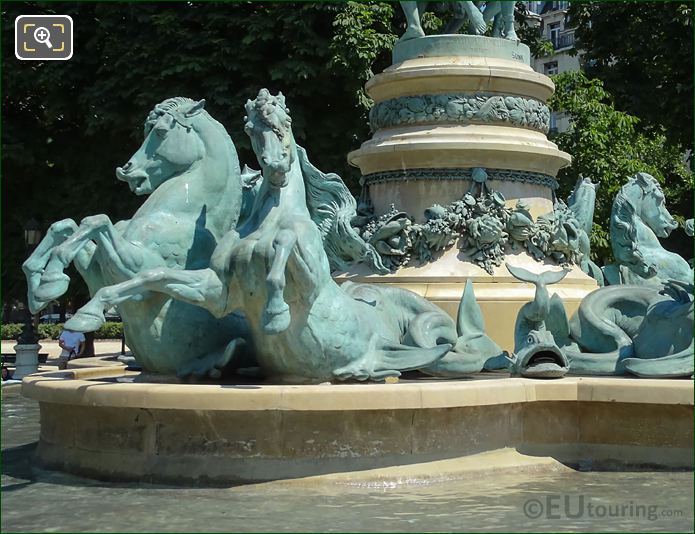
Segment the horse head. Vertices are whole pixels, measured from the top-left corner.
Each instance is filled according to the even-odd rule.
[[[669,236],[670,234],[678,225],[665,206],[665,199],[664,194],[657,180],[652,176],[646,173],[641,172],[633,176],[628,183],[633,182],[640,188],[636,191],[638,196],[634,200],[635,214],[654,232],[657,237],[665,238]]]
[[[276,96],[270,94],[267,89],[260,89],[256,100],[248,100],[246,104],[245,131],[249,135],[254,152],[257,156],[264,177],[270,185],[276,188],[281,188],[286,186],[288,182],[288,174],[296,157],[296,152],[291,127],[291,120],[284,96],[280,93]]]
[[[157,104],[149,114],[144,125],[145,140],[142,145],[124,166],[116,169],[117,178],[128,183],[131,190],[137,195],[146,195],[151,193],[164,182],[184,172],[205,156],[205,147],[194,127],[194,121],[204,110],[204,99],[197,102],[187,98],[174,97]]]

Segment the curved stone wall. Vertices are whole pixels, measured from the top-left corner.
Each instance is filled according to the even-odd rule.
[[[578,464],[589,460],[594,467],[619,468],[648,465],[652,468],[693,468],[693,381],[595,378],[567,378],[551,381],[506,378],[471,381],[413,381],[394,384],[353,384],[302,386],[173,384],[134,382],[138,374],[111,369],[86,369],[26,377],[21,393],[40,402],[41,434],[37,455],[42,466],[98,478],[182,482],[246,482],[349,473],[356,482],[389,473],[397,480],[404,471],[412,479],[427,478],[434,462],[450,461],[448,478],[462,475],[456,468],[477,462],[479,469],[515,468],[521,465]]]

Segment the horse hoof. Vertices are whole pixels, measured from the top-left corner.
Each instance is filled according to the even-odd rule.
[[[291,319],[290,313],[287,310],[279,313],[273,313],[266,311],[263,318],[263,329],[265,334],[270,335],[275,335],[284,331],[289,327]]]
[[[65,323],[64,328],[70,330],[80,332],[92,332],[97,330],[105,321],[103,314],[101,316],[86,312],[79,311]]]
[[[43,277],[39,286],[34,292],[34,298],[39,301],[46,302],[50,302],[62,296],[68,290],[70,279],[67,275],[60,273],[58,275],[47,277]]]
[[[421,28],[408,27],[405,33],[400,37],[399,42],[401,42],[418,38],[426,36],[424,32]]]

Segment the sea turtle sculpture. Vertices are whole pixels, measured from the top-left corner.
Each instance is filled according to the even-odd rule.
[[[344,379],[380,379],[399,375],[401,371],[419,369],[428,374],[451,376],[480,371],[487,360],[501,355],[502,351],[482,331],[482,317],[469,287],[462,300],[458,325],[437,306],[407,290],[376,285],[347,283],[340,287],[332,280],[320,229],[311,216],[308,199],[317,197],[317,190],[326,190],[334,177],[318,172],[309,162],[305,151],[294,142],[289,114],[282,95],[274,96],[264,89],[254,101],[246,102],[246,129],[262,169],[263,179],[249,216],[242,225],[226,234],[213,254],[209,268],[199,270],[159,269],[143,273],[127,282],[98,291],[94,298],[72,318],[72,326],[79,329],[93,329],[103,321],[103,310],[136,297],[144,292],[159,292],[203,307],[219,318],[235,311],[243,311],[248,320],[259,365],[263,374],[289,381]],[[219,361],[211,361],[210,365],[224,365]]]

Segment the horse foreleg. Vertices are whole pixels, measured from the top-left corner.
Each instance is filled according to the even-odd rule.
[[[64,294],[68,287],[70,278],[63,273],[62,264],[51,263],[53,251],[78,230],[77,224],[71,219],[64,219],[52,224],[43,240],[39,244],[27,260],[23,263],[22,268],[27,280],[28,290],[28,300],[30,311],[36,313],[45,307],[47,303]],[[94,251],[94,245],[91,244],[76,255],[74,260],[79,271],[85,277],[91,277],[93,269],[91,265],[91,257]]]
[[[87,217],[81,221],[79,229],[62,244],[54,249],[50,263],[54,262],[62,268],[68,265],[85,247],[96,244],[100,250],[108,259],[110,267],[121,272],[124,278],[131,278],[144,269],[156,266],[160,262],[151,262],[155,255],[143,247],[127,241],[115,227],[105,214]]]
[[[421,16],[425,9],[428,2],[406,1],[401,1],[400,4],[405,15],[407,23],[406,31],[400,39],[402,41],[422,37],[425,35],[421,25]]]
[[[268,296],[262,319],[264,332],[268,334],[277,334],[287,329],[290,323],[290,314],[289,307],[284,299],[284,291],[286,283],[285,271],[289,257],[297,242],[297,235],[293,230],[283,229],[278,232],[273,241],[274,256],[272,265],[266,280]]]
[[[94,331],[105,322],[104,312],[114,306],[129,300],[141,300],[143,293],[150,291],[165,294],[175,299],[205,308],[218,318],[223,317],[238,306],[228,300],[229,290],[228,286],[213,269],[191,270],[181,270],[161,267],[145,271],[125,282],[99,289],[91,300],[76,313],[65,325],[68,329],[85,332]]]
[[[470,30],[476,35],[480,35],[485,33],[487,29],[487,23],[483,14],[473,1],[461,1],[459,4],[468,17]],[[459,26],[455,31],[459,31],[460,25]],[[449,33],[446,28],[444,33]],[[454,34],[454,31],[450,32]]]

